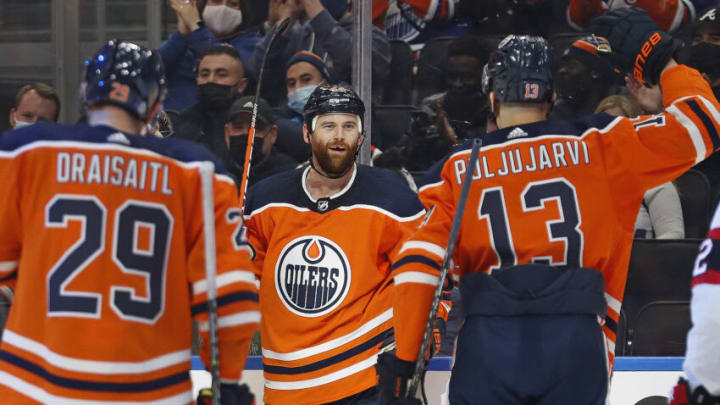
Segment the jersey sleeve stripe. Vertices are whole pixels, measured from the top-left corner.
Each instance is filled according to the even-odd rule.
[[[709,270],[704,273],[700,275],[693,278],[691,282],[691,288],[701,284],[720,284],[720,270]]]
[[[605,326],[615,333],[617,333],[617,322],[608,315],[607,314],[604,320],[605,322]]]
[[[442,259],[445,254],[445,249],[433,243],[420,241],[407,241],[402,247],[399,253],[403,253],[405,250],[412,249],[420,249],[437,256]]]
[[[296,390],[309,388],[324,385],[341,379],[359,372],[373,366],[373,365],[377,363],[377,354],[375,354],[370,357],[348,367],[323,376],[311,379],[295,381],[277,381],[266,379],[265,382],[265,387],[270,389],[281,390]]]
[[[427,284],[431,285],[436,286],[439,280],[439,277],[425,273],[409,271],[398,274],[394,276],[394,282],[395,286],[400,285],[406,283],[412,283]]]
[[[421,263],[432,267],[438,270],[441,270],[441,266],[431,259],[425,256],[419,255],[410,255],[405,257],[404,257],[392,265],[391,270],[394,270],[404,265],[411,263]]]
[[[0,286],[0,294],[4,295],[11,304],[14,298],[14,294],[13,289],[7,286]]]
[[[253,323],[259,323],[261,319],[261,315],[259,311],[243,311],[232,315],[222,316],[218,318],[218,329]],[[198,324],[199,330],[205,332],[209,331],[209,324],[206,320]]]
[[[263,371],[270,374],[293,375],[312,372],[326,368],[343,361],[349,359],[374,347],[393,336],[393,328],[389,328],[376,335],[369,340],[350,349],[329,358],[305,365],[297,367],[288,367],[263,364]]]
[[[2,339],[4,344],[9,344],[26,351],[31,352],[40,357],[53,366],[71,371],[96,374],[143,374],[190,361],[191,357],[190,348],[174,352],[139,362],[119,362],[84,360],[65,356],[54,352],[44,345],[14,332],[6,328],[3,333]]]
[[[605,294],[605,298],[607,302],[609,307],[614,310],[617,314],[620,314],[621,306],[621,302],[606,292]]]
[[[255,274],[251,271],[235,270],[219,275],[216,280],[216,284],[218,289],[236,282],[241,282],[250,283],[254,285],[256,284]],[[193,291],[195,295],[207,292],[207,280],[201,280],[193,283]]]
[[[673,115],[678,121],[687,131],[695,148],[697,156],[696,157],[695,164],[696,164],[705,159],[706,149],[702,136],[699,130],[695,125],[692,120],[679,110],[676,105],[672,105],[665,110]]]
[[[258,302],[258,294],[252,292],[246,291],[235,292],[237,293],[228,294],[224,295],[217,298],[217,307],[220,308],[220,307],[243,301]],[[200,313],[208,312],[207,301],[205,301],[200,303],[193,305],[191,309],[191,314],[194,316]]]
[[[285,361],[294,361],[309,357],[335,349],[344,345],[368,333],[393,317],[393,310],[391,308],[367,322],[357,329],[345,335],[318,345],[292,352],[282,353],[275,352],[264,348],[262,350],[262,354],[264,358]]]
[[[696,100],[687,100],[685,102],[698,117],[702,123],[709,134],[713,145],[713,150],[720,148],[720,138],[713,122],[710,118],[700,106]]]
[[[43,389],[20,379],[4,371],[0,371],[0,383],[41,403],[50,403],[56,405],[129,405],[126,401],[121,402],[102,400],[87,400],[57,396],[49,393]],[[191,390],[180,394],[174,395],[160,400],[131,402],[134,405],[175,405],[181,403],[192,403],[193,399]]]
[[[111,392],[136,393],[152,391],[162,389],[189,381],[189,375],[186,370],[167,376],[151,380],[139,382],[120,382],[83,380],[64,377],[50,372],[43,367],[37,364],[6,351],[0,350],[0,361],[4,361],[35,375],[57,386],[73,389],[98,392]]]
[[[0,261],[0,274],[2,273],[9,272],[17,268],[18,264],[18,261]]]

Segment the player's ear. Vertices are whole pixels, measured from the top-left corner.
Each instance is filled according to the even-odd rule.
[[[16,124],[15,115],[16,111],[15,107],[11,108],[9,115],[9,121],[11,128],[14,128]]]
[[[305,143],[310,144],[309,133],[308,128],[306,123],[304,123],[303,126],[303,138],[305,142]]]

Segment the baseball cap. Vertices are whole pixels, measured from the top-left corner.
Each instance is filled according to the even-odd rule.
[[[246,96],[236,100],[231,106],[228,121],[232,121],[237,118],[241,114],[248,114],[248,120],[250,120],[252,115],[254,104],[254,96]],[[258,98],[258,107],[256,121],[256,125],[259,127],[265,127],[274,124],[277,118],[272,108],[266,100],[262,98]]]
[[[577,59],[588,68],[596,71],[606,77],[613,78],[620,76],[618,72],[610,66],[610,64],[603,59],[602,54],[608,54],[612,51],[609,43],[605,38],[593,35],[589,35],[576,40],[566,49],[562,55],[563,59],[568,57]]]

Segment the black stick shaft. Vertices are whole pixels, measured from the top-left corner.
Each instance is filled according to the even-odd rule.
[[[433,328],[445,279],[448,273],[450,264],[452,258],[464,213],[474,170],[482,143],[481,138],[476,138],[473,143],[471,153],[468,161],[468,165],[450,231],[448,243],[443,260],[441,271],[424,333],[421,348],[415,366],[413,376],[408,385],[408,389],[407,396],[411,398],[415,397],[418,388],[425,368],[426,358],[426,353],[428,349]]]

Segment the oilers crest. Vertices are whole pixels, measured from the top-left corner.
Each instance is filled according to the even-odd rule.
[[[278,295],[289,310],[298,315],[305,317],[316,317],[324,315],[336,309],[347,295],[351,282],[351,270],[349,262],[343,250],[334,242],[324,237],[313,235],[307,235],[295,239],[287,244],[280,253],[275,270],[275,284]]]

